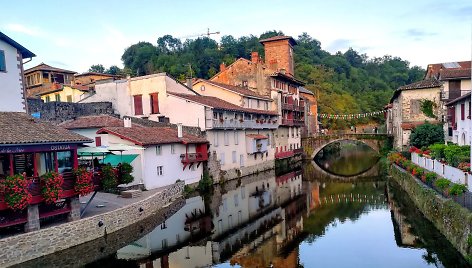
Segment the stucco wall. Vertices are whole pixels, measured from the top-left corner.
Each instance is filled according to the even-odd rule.
[[[60,91],[47,94],[41,96],[41,99],[46,102],[47,97],[49,96],[51,102],[52,102],[56,101],[55,96],[58,95],[60,96],[60,101],[63,102],[67,102],[67,96],[71,96],[71,102],[78,102],[88,94],[84,92],[74,88],[72,88],[69,86],[64,86],[64,88]]]
[[[469,116],[469,111],[470,99],[466,99],[455,104],[455,121],[457,124],[456,130],[453,130],[452,142],[453,142],[459,145],[470,145],[471,137],[471,132],[470,132],[472,125],[471,119]],[[464,115],[464,120],[461,119],[461,104],[465,104]],[[445,133],[447,137],[447,127]]]
[[[181,123],[186,126],[199,127],[203,130],[205,130],[205,109],[203,105],[192,102],[186,100],[172,95],[167,95],[166,100],[161,103],[160,108],[161,113],[168,117],[171,123]]]
[[[4,51],[5,56],[6,72],[0,71],[0,83],[2,90],[2,96],[0,99],[0,111],[17,112],[24,112],[24,104],[22,84],[21,79],[22,79],[20,66],[21,62],[17,59],[21,59],[21,57],[17,52],[16,48],[0,40],[0,50]]]

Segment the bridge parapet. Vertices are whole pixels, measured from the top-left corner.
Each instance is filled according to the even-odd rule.
[[[317,136],[309,137],[302,138],[302,144],[305,154],[306,158],[313,159],[320,150],[329,144],[337,141],[348,140],[359,141],[367,145],[376,151],[380,153],[381,148],[391,142],[392,136],[387,134],[367,134],[363,133],[359,134],[349,134],[344,134],[322,135]]]

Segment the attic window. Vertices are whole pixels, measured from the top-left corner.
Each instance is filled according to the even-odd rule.
[[[205,86],[203,85],[201,85],[200,89],[201,91],[205,91]]]
[[[243,81],[242,82],[243,87],[248,87],[248,81],[245,80]]]

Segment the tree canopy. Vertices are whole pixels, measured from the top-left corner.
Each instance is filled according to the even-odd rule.
[[[417,66],[411,67],[408,61],[388,55],[371,58],[351,48],[344,52],[330,53],[321,48],[321,43],[305,32],[296,38],[298,45],[294,47],[295,67],[295,73],[296,77],[306,82],[306,88],[314,92],[318,99],[320,113],[340,114],[361,113],[381,110],[388,102],[394,90],[400,86],[420,80],[424,74],[424,70]],[[158,38],[155,45],[148,42],[140,42],[131,46],[124,51],[122,58],[125,68],[133,76],[143,75],[161,72],[166,72],[175,77],[182,80],[189,76],[201,78],[210,78],[218,72],[220,63],[230,64],[240,57],[249,59],[252,51],[257,51],[262,57],[265,51],[258,40],[284,34],[280,31],[274,30],[263,33],[259,37],[252,35],[236,38],[230,35],[222,36],[220,43],[206,37],[193,40],[188,39],[183,42],[179,39],[167,34]],[[373,119],[363,118],[346,121],[327,119],[323,119],[323,123],[326,127],[337,128],[344,128],[356,123],[366,123]],[[375,120],[383,121],[380,114]]]

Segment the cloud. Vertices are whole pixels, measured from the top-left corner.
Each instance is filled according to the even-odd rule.
[[[29,27],[19,24],[8,24],[4,27],[9,31],[21,33],[32,36],[41,36],[42,32],[41,30],[37,28]]]
[[[347,49],[348,48],[353,46],[351,45],[355,42],[353,40],[347,39],[336,39],[329,44],[326,49],[332,53],[335,53],[343,49]]]
[[[407,30],[406,29],[405,34],[406,36],[412,38],[417,41],[423,40],[425,38],[437,35],[437,33],[433,32],[429,32],[419,29],[413,28],[411,28]]]

